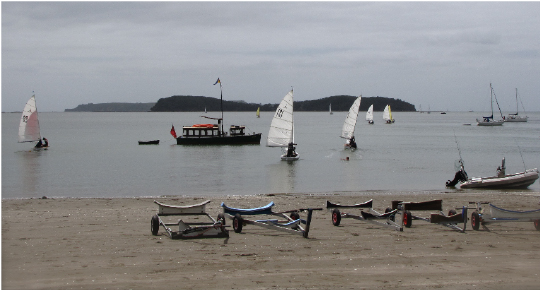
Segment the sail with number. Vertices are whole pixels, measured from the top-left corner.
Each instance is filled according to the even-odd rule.
[[[392,115],[390,105],[387,105],[384,110],[383,115],[383,117],[384,121],[388,124],[394,123],[394,118],[393,120]]]
[[[359,110],[362,96],[360,95],[354,102],[350,108],[350,109],[347,115],[342,128],[341,138],[349,139],[353,137],[356,124]]]
[[[20,122],[19,129],[19,135],[18,142],[33,142],[38,141],[41,139],[37,108],[36,105],[35,95],[34,94],[26,104],[24,108]]]
[[[273,118],[270,127],[267,139],[267,147],[287,147],[289,143],[294,143],[294,134],[293,130],[294,126],[293,119],[293,90],[291,90],[283,99],[279,105]]]
[[[369,108],[366,114],[366,120],[370,122],[374,121],[373,120],[373,103]]]

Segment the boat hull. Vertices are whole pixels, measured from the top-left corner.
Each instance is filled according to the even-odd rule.
[[[287,157],[286,154],[282,155],[281,158],[282,161],[294,161],[299,160],[299,155],[297,152],[297,155],[293,157]]]
[[[225,136],[219,137],[215,136],[211,137],[185,137],[181,136],[177,138],[177,145],[260,145],[261,135],[263,134],[259,133],[258,134],[237,136]]]
[[[539,178],[539,173],[537,168],[531,169],[524,172],[503,176],[505,177],[493,177],[473,178],[465,182],[460,185],[461,188],[480,188],[503,189],[522,189],[526,188],[531,185]]]
[[[477,125],[480,126],[502,126],[504,122],[505,121],[491,121],[485,122],[487,121],[479,120],[477,118]]]
[[[157,145],[159,144],[159,140],[153,140],[151,141],[138,141],[138,144],[141,145]]]

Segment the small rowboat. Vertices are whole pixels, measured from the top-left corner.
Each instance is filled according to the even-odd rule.
[[[139,145],[157,145],[159,144],[159,140],[153,140],[149,141],[138,141]]]

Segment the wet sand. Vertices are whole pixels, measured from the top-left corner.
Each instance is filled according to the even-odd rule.
[[[150,219],[158,209],[153,200],[176,205],[188,205],[211,199],[206,211],[216,218],[221,211],[220,202],[238,208],[259,207],[275,201],[274,211],[326,206],[326,200],[349,205],[373,199],[373,208],[382,213],[392,200],[419,201],[443,199],[444,212],[465,205],[470,201],[488,201],[500,207],[515,210],[539,209],[540,192],[526,191],[518,192],[442,191],[435,192],[401,193],[368,192],[319,195],[299,194],[264,196],[236,196],[204,198],[184,197],[93,199],[38,199],[2,200],[2,289],[538,289],[540,282],[540,233],[531,222],[490,224],[488,230],[473,231],[469,220],[465,234],[437,224],[414,220],[411,228],[405,228],[402,232],[352,219],[343,219],[338,227],[332,225],[330,211],[314,211],[309,238],[248,225],[238,234],[230,228],[230,238],[224,239],[170,240],[161,227],[157,237],[150,233]],[[429,212],[416,212],[418,216],[429,217]],[[359,214],[358,209],[347,212]]]

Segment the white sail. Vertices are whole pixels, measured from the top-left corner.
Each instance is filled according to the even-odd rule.
[[[278,107],[271,123],[270,128],[267,139],[267,147],[287,147],[290,142],[294,143],[294,134],[293,130],[294,126],[293,121],[293,90],[291,90],[282,100]]]
[[[369,108],[366,114],[366,120],[369,121],[373,121],[373,103]]]
[[[26,104],[24,108],[20,122],[19,129],[19,138],[18,142],[33,142],[38,141],[41,139],[37,108],[36,107],[35,95],[34,94]]]
[[[362,96],[360,95],[354,102],[350,108],[350,109],[347,115],[344,123],[342,129],[341,137],[343,138],[350,139],[354,134],[355,127],[357,120],[360,105]]]
[[[391,120],[390,113],[390,107],[391,106],[387,105],[384,110],[383,115],[383,119],[384,121],[388,121]]]

